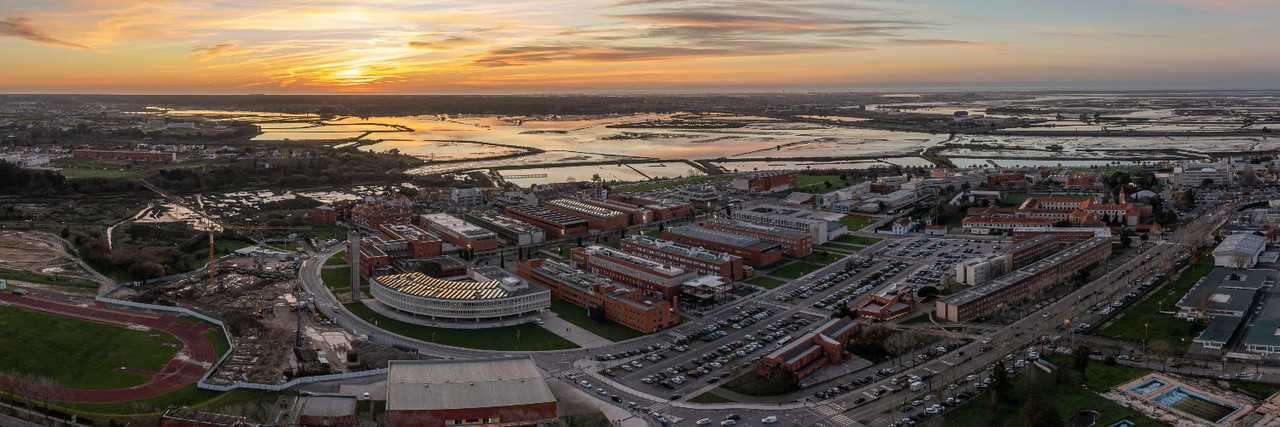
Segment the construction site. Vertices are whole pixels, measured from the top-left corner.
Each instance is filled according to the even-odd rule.
[[[183,307],[223,321],[232,341],[231,355],[218,365],[207,381],[212,384],[227,385],[243,382],[274,384],[298,377],[349,372],[385,367],[387,360],[416,358],[418,354],[406,352],[358,338],[327,319],[311,306],[312,299],[298,285],[296,260],[264,256],[237,256],[216,264],[212,277],[206,272],[195,273],[169,281],[146,283],[133,287],[123,287],[105,297],[151,304]]]

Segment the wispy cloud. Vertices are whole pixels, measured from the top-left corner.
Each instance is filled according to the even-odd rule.
[[[48,45],[71,48],[93,50],[93,47],[56,38],[44,32],[32,24],[30,19],[22,17],[9,17],[0,21],[0,36],[17,38]]]
[[[207,61],[211,59],[223,56],[233,55],[247,52],[246,50],[238,48],[238,42],[232,41],[206,46],[197,46],[192,48],[191,52],[191,56],[194,61],[200,62]]]
[[[458,36],[453,36],[442,39],[426,41],[420,41],[416,40],[407,42],[408,48],[433,51],[450,51],[466,47],[481,45],[484,42],[470,38]]]

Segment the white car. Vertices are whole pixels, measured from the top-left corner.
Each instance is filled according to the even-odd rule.
[[[711,420],[708,418],[704,418],[696,421],[695,424],[701,426],[707,425],[711,424]]]
[[[777,423],[778,419],[777,416],[771,415],[761,419],[761,423],[766,424],[772,424]]]
[[[720,423],[721,426],[734,426],[738,424],[735,420],[729,419],[730,420],[725,420]]]

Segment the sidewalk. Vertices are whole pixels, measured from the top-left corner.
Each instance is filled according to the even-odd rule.
[[[567,321],[559,317],[554,312],[548,311],[544,319],[543,327],[548,330],[578,345],[584,349],[607,346],[614,343]]]

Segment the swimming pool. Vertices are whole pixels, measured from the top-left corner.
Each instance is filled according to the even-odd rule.
[[[1156,390],[1157,390],[1167,385],[1168,383],[1157,378],[1152,378],[1136,386],[1131,387],[1129,390],[1141,396],[1145,396]]]
[[[1180,387],[1174,387],[1151,399],[1157,403],[1212,423],[1216,423],[1229,417],[1241,409],[1241,408],[1223,403],[1201,396],[1194,392]]]

